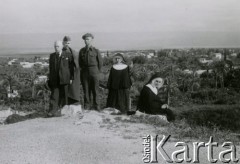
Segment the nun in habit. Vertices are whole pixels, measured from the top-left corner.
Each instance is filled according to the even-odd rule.
[[[130,72],[129,67],[126,63],[125,65],[126,62],[122,54],[118,53],[113,57],[114,64],[111,68],[108,80],[107,87],[109,91],[108,93],[107,104],[106,106],[109,107],[114,108],[118,110],[123,114],[127,114],[130,109],[130,88],[132,84],[130,77]]]
[[[146,85],[145,84],[143,88],[141,91],[140,96],[138,101],[137,110],[139,110],[139,111],[147,114],[158,115],[166,115],[168,121],[172,121],[176,118],[175,117],[173,113],[172,110],[169,109],[167,104],[161,100],[159,96],[158,95],[158,90],[163,87],[164,81],[160,73],[155,73],[150,79]]]

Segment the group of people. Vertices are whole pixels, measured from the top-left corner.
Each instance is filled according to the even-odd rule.
[[[95,48],[92,44],[94,37],[90,32],[81,37],[85,41],[85,46],[77,53],[70,47],[71,39],[69,36],[65,36],[62,41],[57,41],[54,43],[55,53],[50,54],[49,63],[49,76],[48,85],[51,91],[49,111],[48,113],[48,117],[61,116],[61,107],[73,104],[75,105],[80,104],[80,85],[82,85],[84,98],[84,110],[100,110],[99,97],[99,76],[101,72],[103,64],[102,57],[99,50]],[[108,91],[109,89],[106,107],[109,107],[117,109],[123,114],[133,114],[136,113],[130,110],[130,90],[132,83],[130,76],[130,68],[126,63],[125,59],[122,54],[118,53],[113,56],[114,63],[110,70],[107,86]],[[174,114],[168,107],[168,105],[161,101],[157,95],[158,93],[158,89],[162,87],[164,83],[164,80],[159,73],[156,73],[143,88],[140,95],[137,107],[137,110],[149,114],[166,114],[169,121],[174,120]]]
[[[92,46],[92,42],[94,38],[92,34],[88,33],[82,36],[82,38],[87,46],[83,47],[78,54],[70,47],[71,42],[71,38],[69,36],[65,36],[62,41],[55,41],[54,43],[55,53],[50,54],[49,63],[49,79],[47,84],[51,91],[50,102],[48,115],[49,117],[58,116],[62,115],[60,110],[62,106],[74,104],[75,105],[80,104],[80,84],[82,84],[84,95],[84,109],[92,109],[100,110],[99,103],[99,93],[98,89],[99,85],[99,73],[101,72],[102,62],[102,58],[100,54],[99,50]],[[90,106],[91,101],[94,105]],[[93,101],[90,100],[93,96]]]

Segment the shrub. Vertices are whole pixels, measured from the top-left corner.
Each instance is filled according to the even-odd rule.
[[[214,100],[214,104],[229,104],[229,105],[233,104],[237,104],[238,101],[239,103],[239,94],[233,90],[229,90],[223,89],[225,90],[219,90],[216,92],[216,96],[217,98],[215,102]]]
[[[143,56],[137,56],[132,59],[134,65],[135,64],[145,64],[147,62],[147,58],[146,58]]]
[[[178,120],[185,119],[190,125],[197,126],[204,126],[212,128],[213,127],[217,127],[222,130],[240,131],[239,129],[240,123],[239,116],[240,118],[240,106],[238,105],[200,105],[202,106],[186,107],[178,108],[177,115]]]
[[[112,59],[113,58],[105,57],[103,59],[103,66],[108,66],[112,65],[113,62]]]

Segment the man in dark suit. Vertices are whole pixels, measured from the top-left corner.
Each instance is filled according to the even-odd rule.
[[[58,107],[63,107],[63,106],[68,104],[68,85],[72,83],[72,81],[74,78],[74,63],[72,54],[65,51],[62,51],[63,47],[63,43],[61,41],[57,41],[54,43],[55,53],[50,54],[49,63],[49,79],[48,84],[51,90],[50,104],[48,116],[50,117],[55,116],[60,116],[61,112]]]
[[[85,110],[90,108],[91,99],[91,95],[93,95],[93,102],[92,107],[96,110],[100,110],[99,97],[99,73],[101,72],[102,64],[102,58],[99,50],[92,46],[93,36],[92,34],[88,33],[84,35],[83,34],[82,38],[84,41],[86,46],[80,50],[79,55],[79,65],[81,69],[81,74],[80,72],[82,87],[83,85],[84,97],[84,106]]]

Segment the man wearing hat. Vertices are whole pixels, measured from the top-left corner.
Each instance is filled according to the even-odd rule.
[[[78,59],[78,55],[75,50],[70,47],[71,42],[71,38],[69,36],[65,36],[63,39],[63,52],[70,53],[73,57],[73,63],[71,64],[74,64],[74,79],[70,85],[69,84],[68,91],[68,104],[66,105],[78,105],[80,102],[80,73]]]
[[[84,35],[83,34],[82,38],[84,41],[86,46],[84,48],[80,49],[79,56],[79,65],[81,69],[81,75],[80,73],[81,78],[81,82],[83,87],[84,95],[84,108],[86,109],[90,109],[91,98],[91,94],[93,96],[92,107],[96,110],[100,110],[99,101],[99,73],[101,72],[102,64],[102,58],[99,50],[92,46],[92,42],[94,38],[93,34],[88,33]]]
[[[50,104],[49,109],[48,116],[51,117],[56,116],[60,116],[61,112],[60,113],[59,107],[63,107],[64,105],[68,104],[68,85],[72,83],[72,81],[74,78],[74,66],[72,54],[64,51],[62,51],[63,47],[63,45],[62,41],[57,41],[54,43],[55,53],[50,54],[49,63],[49,76],[48,85],[51,90]]]

